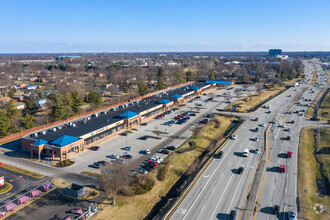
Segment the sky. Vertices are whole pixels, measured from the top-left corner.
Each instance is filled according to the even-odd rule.
[[[0,0],[0,53],[72,53],[95,52],[153,52],[232,51],[267,51],[271,48],[280,48],[284,51],[330,51],[330,0],[198,0],[65,0]]]

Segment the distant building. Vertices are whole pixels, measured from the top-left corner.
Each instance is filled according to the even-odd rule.
[[[283,59],[288,59],[290,57],[287,55],[277,55],[276,58]]]
[[[25,104],[22,102],[15,102],[14,105],[15,105],[17,109],[24,109],[25,108]]]
[[[277,57],[275,56],[280,55],[282,54],[282,50],[280,49],[270,49],[269,52],[269,56]]]

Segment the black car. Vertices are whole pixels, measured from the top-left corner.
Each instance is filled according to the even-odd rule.
[[[128,132],[124,132],[119,135],[123,136],[127,136],[128,134]]]
[[[88,149],[95,151],[97,151],[101,148],[98,146],[93,146],[90,148]]]
[[[280,214],[280,206],[279,205],[275,205],[273,208],[273,214],[278,215]]]
[[[244,167],[239,167],[238,172],[238,174],[242,174],[244,171]]]
[[[163,149],[163,151],[162,149],[160,153],[165,154],[171,154],[171,152],[167,150]]]
[[[167,146],[167,150],[176,150],[176,147],[174,146]]]
[[[230,219],[235,219],[236,217],[236,211],[235,210],[231,210],[230,214],[229,215]]]
[[[223,151],[220,151],[219,153],[215,155],[215,158],[221,158],[223,155]]]
[[[132,155],[128,154],[124,154],[122,157],[122,158],[127,159],[132,159],[134,157]]]

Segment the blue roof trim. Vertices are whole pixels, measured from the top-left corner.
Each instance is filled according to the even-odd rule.
[[[163,99],[157,103],[162,104],[167,104],[171,102],[172,101],[165,99]]]
[[[199,90],[201,88],[196,86],[194,87],[193,87],[190,89],[194,91],[195,90]]]
[[[38,139],[38,140],[32,143],[32,145],[34,145],[38,146],[43,145],[48,143],[49,142],[41,139]]]
[[[176,94],[173,95],[169,98],[178,99],[182,97],[183,96]]]
[[[119,116],[121,118],[131,118],[137,115],[138,115],[138,113],[130,111],[128,111],[124,113]]]
[[[216,80],[209,80],[205,82],[208,84],[221,84],[228,85],[232,84],[232,81],[222,81],[218,80],[220,81]]]
[[[77,137],[65,135],[51,142],[50,143],[50,144],[61,147],[65,146],[78,140],[80,139]]]

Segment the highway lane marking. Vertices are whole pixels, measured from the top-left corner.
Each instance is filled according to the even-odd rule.
[[[205,205],[204,205],[201,210],[201,213],[205,207]]]
[[[189,212],[196,202],[202,193],[203,191],[206,187],[208,183],[212,178],[214,174],[217,170],[224,160],[225,156],[226,157],[231,154],[225,154],[224,158],[223,158],[211,175],[210,177],[204,185],[202,189],[200,190],[198,195],[191,206],[190,206],[185,215],[183,218],[183,220],[186,218],[186,214]]]

